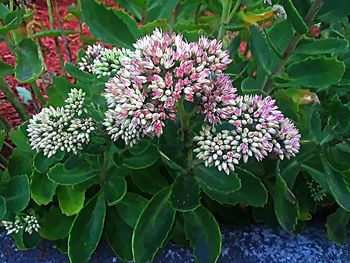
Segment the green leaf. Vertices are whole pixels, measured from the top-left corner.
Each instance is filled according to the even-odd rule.
[[[55,107],[64,106],[65,104],[64,100],[67,98],[68,94],[71,89],[72,88],[76,87],[75,85],[65,78],[63,77],[53,77],[53,85],[49,86],[47,90],[47,94],[49,98],[48,105],[54,106]],[[66,64],[67,68],[68,64]]]
[[[322,57],[314,58],[310,57],[305,60],[291,64],[287,69],[287,72],[292,79],[293,79],[292,83],[296,85],[306,86],[312,88],[324,88],[337,83],[341,80],[343,75],[345,71],[345,67],[344,63],[334,58],[330,58]]]
[[[4,19],[10,12],[10,11],[7,6],[2,3],[0,3],[0,19]]]
[[[57,190],[57,194],[60,210],[61,208],[62,213],[68,216],[74,215],[80,212],[84,205],[85,197],[85,191],[76,191],[70,186],[59,186]]]
[[[2,61],[0,61],[0,78],[1,78],[5,77],[14,73],[14,67]]]
[[[141,213],[146,206],[148,202],[148,200],[140,195],[134,193],[128,192],[122,200],[116,205],[116,209],[119,214],[120,217],[133,229],[134,229],[137,222]]]
[[[77,166],[72,169],[66,170],[64,164],[61,163],[57,164],[49,170],[48,174],[48,178],[54,182],[60,185],[75,185],[81,183],[90,179],[97,175],[98,172],[92,169],[89,164],[85,162],[82,162],[77,164]]]
[[[148,0],[148,8],[147,13],[148,17],[147,17],[149,21],[153,21],[158,19],[165,18],[169,19],[169,17],[176,6],[178,4],[179,0],[167,1],[154,0],[150,0],[149,2]]]
[[[16,49],[16,61],[15,74],[16,78],[19,82],[26,83],[34,80],[38,78],[44,68],[43,63],[38,51],[38,47],[36,43],[31,39],[27,38],[18,44],[18,46]]]
[[[131,169],[143,169],[148,167],[154,164],[159,158],[159,154],[156,146],[154,145],[150,145],[145,152],[144,152],[140,155],[134,155],[129,157],[125,157],[124,160],[124,166]]]
[[[135,263],[140,263],[152,261],[157,252],[164,244],[175,220],[175,210],[170,205],[169,200],[171,188],[170,187],[166,187],[158,193],[151,199],[142,213],[134,229],[132,241],[132,250]]]
[[[309,174],[322,188],[328,192],[330,192],[330,191],[326,178],[324,170],[323,170],[321,162],[319,158],[315,158],[315,157],[306,162],[301,164],[301,170]]]
[[[163,188],[168,185],[168,182],[161,168],[158,164],[156,164],[152,166],[145,169],[134,170],[130,170],[130,176],[133,183],[138,187],[140,191],[154,195],[158,192]]]
[[[124,8],[129,12],[130,12],[139,20],[143,19],[142,18],[142,9],[145,8],[146,4],[146,1],[142,0],[132,0],[134,1],[126,0],[116,0],[115,2],[119,5]]]
[[[120,216],[117,211],[117,207],[109,207],[107,211],[106,223],[105,232],[107,241],[111,248],[114,253],[123,261],[133,261],[132,248],[132,242],[133,228],[128,225]]]
[[[169,158],[166,154],[161,151],[159,151],[159,153],[164,164],[168,166],[170,168],[174,170],[181,171],[183,171],[183,168],[175,162]]]
[[[216,191],[208,188],[203,188],[203,191],[212,199],[222,204],[226,204],[232,206],[238,203],[249,205],[255,207],[263,207],[267,203],[267,199],[268,195],[265,187],[261,180],[252,173],[248,171],[243,169],[236,170],[241,181],[241,188],[234,192],[228,192],[228,193]],[[254,191],[251,190],[254,189]]]
[[[140,29],[143,35],[150,34],[154,31],[155,28],[159,28],[163,30],[164,32],[169,31],[169,25],[166,19],[159,19],[161,20],[156,20],[143,25],[142,26]]]
[[[196,210],[184,213],[184,223],[186,236],[190,240],[191,246],[193,249],[193,253],[197,263],[217,262],[218,259],[221,253],[222,238],[219,226],[214,217],[205,207],[201,206],[196,209]]]
[[[92,33],[99,39],[110,44],[118,46],[127,47],[131,47],[139,35],[138,34],[135,28],[136,22],[125,13],[119,10],[114,10],[107,8],[102,4],[98,4],[95,0],[84,0],[81,4],[83,18]]]
[[[227,193],[236,191],[241,187],[241,183],[236,173],[231,172],[228,176],[224,171],[218,171],[217,167],[205,167],[203,164],[194,168],[194,177],[198,180],[200,184],[205,186],[205,187],[215,191]]]
[[[279,223],[285,230],[290,232],[295,230],[297,224],[298,212],[298,206],[297,201],[292,193],[288,187],[286,182],[281,176],[278,168],[277,167],[276,176],[276,180],[274,185],[269,187],[270,192],[273,198],[274,208],[276,217]]]
[[[283,178],[286,182],[289,188],[292,189],[294,185],[296,179],[300,171],[300,168],[301,166],[297,158],[290,158],[292,159],[287,159],[281,162],[280,163],[280,172]]]
[[[19,148],[23,151],[30,153],[28,154],[33,154],[33,151],[30,146],[26,129],[27,129],[28,122],[25,122],[10,132],[10,138],[17,148]]]
[[[52,241],[54,240],[58,240],[67,238],[69,234],[69,231],[73,222],[74,218],[73,216],[69,217],[65,215],[63,215],[57,207],[55,207],[44,214],[40,221],[40,225],[39,234],[44,238]]]
[[[47,174],[45,174],[34,171],[31,178],[31,196],[34,201],[39,205],[46,205],[52,201],[56,191],[56,184],[50,180],[48,179]]]
[[[184,212],[193,210],[200,206],[200,189],[198,184],[194,178],[185,174],[180,174],[176,179],[172,187],[171,195],[170,200],[172,207],[176,210]]]
[[[64,36],[65,35],[76,34],[79,32],[72,30],[66,30],[52,29],[50,30],[42,30],[32,35],[33,38],[38,37],[61,37],[63,33]]]
[[[308,28],[303,19],[300,15],[298,11],[295,7],[292,1],[293,0],[282,0],[282,2],[281,2],[284,7],[288,17],[288,19],[291,23],[296,31],[297,32],[300,34],[304,34],[308,32]]]
[[[270,75],[274,68],[274,64],[272,62],[275,56],[273,52],[270,48],[267,41],[258,26],[253,25],[251,28],[251,41],[250,45],[253,57],[256,62],[257,65],[267,73]]]
[[[67,72],[71,75],[76,79],[87,83],[91,83],[91,82],[95,81],[95,76],[92,74],[81,70],[76,66],[71,63],[65,63],[65,68],[66,66]],[[64,97],[66,97],[65,95]]]
[[[332,167],[325,158],[323,155],[321,158],[323,167],[325,174],[326,179],[330,190],[334,198],[341,207],[348,211],[350,211],[350,189],[346,181],[345,180],[345,175]]]
[[[46,156],[44,156],[42,152],[39,152],[35,154],[33,161],[33,163],[35,170],[41,173],[47,173],[50,167],[51,167],[59,161],[62,160],[65,154],[64,152],[60,151],[59,152],[49,158]]]
[[[104,225],[106,210],[105,201],[102,194],[98,194],[90,200],[80,212],[76,217],[74,221],[70,230],[68,241],[68,252],[69,258],[71,263],[78,263],[87,262],[96,248],[98,244],[101,237]]]
[[[6,186],[6,188],[2,190],[1,195],[6,199],[7,209],[9,212],[16,213],[21,211],[25,209],[29,203],[30,199],[29,181],[27,176],[25,175],[22,175],[18,176],[12,177]]]
[[[37,247],[39,245],[42,240],[41,236],[36,232],[31,233],[33,234],[26,233],[28,232],[23,232],[22,241],[23,239],[23,244],[26,250],[29,249],[33,249]]]
[[[348,230],[347,226],[349,222],[350,218],[350,213],[341,208],[338,208],[335,212],[327,217],[327,221],[326,225],[328,237],[332,240],[339,243],[345,243],[347,240],[347,234]]]
[[[150,141],[145,139],[140,140],[136,145],[135,145],[129,149],[129,152],[133,154],[134,155],[136,155],[141,154],[147,150],[150,145]]]
[[[324,3],[321,8],[318,14],[319,15],[319,19],[323,21],[334,20],[338,21],[342,18],[348,16],[350,13],[350,3],[349,1],[339,0],[334,0],[330,1],[324,1]]]
[[[7,14],[3,21],[3,26],[0,27],[0,34],[4,34],[4,35],[9,32],[9,31],[17,28],[22,23],[24,14],[25,14],[25,10],[24,8],[20,8],[10,12]]]
[[[7,210],[6,201],[4,197],[0,196],[0,220],[2,220],[6,214],[7,212]]]
[[[116,175],[112,175],[114,176],[111,176],[104,182],[103,189],[105,196],[107,202],[109,206],[111,206],[115,205],[122,200],[126,193],[127,188],[127,184],[124,178],[120,176]]]
[[[343,39],[329,38],[325,39],[321,39],[317,40],[313,39],[306,40],[299,42],[299,43],[294,52],[298,54],[313,55],[326,54],[330,54],[343,51],[349,44],[349,42]]]
[[[237,172],[240,179],[242,187],[236,191],[230,194],[231,198],[235,199],[239,203],[256,207],[264,207],[267,202],[268,194],[266,189],[264,185],[259,178],[252,173],[248,171],[243,169],[237,168]],[[251,190],[254,189],[254,191]]]
[[[0,130],[0,152],[1,150],[2,149],[7,136],[7,132],[4,130]]]
[[[31,175],[33,170],[32,162],[32,158],[30,154],[21,150],[20,148],[15,148],[9,160],[8,165],[8,170],[11,176],[21,175],[24,174]]]

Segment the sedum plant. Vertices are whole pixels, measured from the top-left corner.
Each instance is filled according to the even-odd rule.
[[[196,262],[216,262],[221,252],[221,234],[219,224],[263,223],[280,226],[290,233],[299,233],[308,220],[321,214],[328,215],[326,226],[329,237],[338,242],[346,241],[346,229],[350,216],[349,164],[346,160],[349,156],[349,54],[347,8],[349,4],[343,1],[257,1],[253,0],[239,1],[118,1],[132,16],[123,11],[109,8],[93,0],[83,0],[81,4],[81,14],[92,33],[103,42],[90,45],[79,56],[77,66],[66,62],[65,69],[77,81],[71,82],[62,77],[55,77],[47,91],[48,101],[43,109],[9,134],[16,147],[0,180],[0,221],[20,249],[34,248],[43,239],[51,240],[63,253],[67,253],[71,262],[87,262],[102,238],[106,239],[112,250],[122,261],[151,262],[159,250],[170,242],[192,247]],[[317,28],[322,32],[321,36],[313,35]]]

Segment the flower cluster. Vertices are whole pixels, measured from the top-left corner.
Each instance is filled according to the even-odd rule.
[[[222,99],[222,103],[227,103],[229,97],[235,91],[227,78],[219,78],[216,82],[211,79],[212,74],[221,74],[231,62],[228,51],[222,50],[222,43],[216,40],[210,40],[205,37],[201,37],[198,42],[188,43],[183,39],[182,35],[164,33],[157,29],[152,34],[141,38],[134,44],[135,50],[132,54],[130,61],[123,63],[123,67],[116,74],[106,85],[106,97],[109,109],[106,114],[105,125],[109,133],[114,140],[121,138],[128,144],[134,144],[143,136],[158,136],[163,133],[164,119],[175,119],[176,105],[180,98],[184,97],[187,101],[193,102],[196,96],[200,97],[204,94],[207,98],[215,96],[215,91],[211,91],[217,82],[221,86],[217,89]],[[213,123],[218,123],[218,116],[224,116],[224,111],[209,109],[214,102],[210,99],[207,106],[201,108]],[[229,92],[228,88],[233,88]]]
[[[278,4],[274,5],[273,4],[272,10],[274,13],[277,20],[280,21],[287,19],[287,14],[283,6]]]
[[[203,126],[202,130],[199,135],[194,138],[197,143],[198,147],[193,151],[197,153],[197,158],[204,160],[206,166],[217,166],[219,170],[223,170],[228,174],[234,170],[234,164],[238,164],[242,160],[245,164],[250,157],[254,156],[259,161],[263,160],[271,153],[275,153],[280,159],[289,158],[297,154],[300,147],[299,143],[300,135],[294,124],[279,111],[273,99],[269,97],[247,95],[237,97],[232,106],[229,106],[227,111],[232,113],[227,122],[232,125],[232,129],[216,132],[216,128],[207,125]]]
[[[98,60],[101,56],[102,51],[106,50],[105,49],[105,47],[99,44],[96,45],[88,46],[87,50],[84,57],[82,57],[80,62],[78,63],[80,71],[86,71],[92,73],[94,69],[94,62]]]
[[[229,77],[222,74],[220,74],[207,85],[203,87],[203,88],[198,96],[200,98],[200,102],[197,108],[200,113],[204,114],[204,119],[210,123],[214,125],[220,124],[222,119],[227,120],[232,114],[232,108],[228,106],[233,106],[235,101],[236,95],[236,89],[232,86],[232,82]]]
[[[89,46],[85,55],[78,64],[79,64],[79,69],[83,71],[87,71],[94,74],[99,78],[104,77],[113,77],[118,71],[123,64],[128,62],[132,55],[132,51],[123,48],[121,49],[115,48],[110,49],[102,46],[100,44],[96,45]]]
[[[311,197],[312,197],[315,202],[320,202],[325,198],[327,194],[326,193],[323,189],[320,184],[319,184],[313,179],[311,178],[307,180],[307,186],[310,192]]]
[[[38,232],[40,228],[40,226],[37,215],[32,214],[28,214],[23,216],[21,215],[16,217],[15,221],[1,221],[7,232],[7,235],[14,234],[12,233],[17,233],[21,230],[23,229],[25,233],[31,234],[34,232]]]
[[[50,157],[58,151],[64,151],[77,153],[77,150],[82,149],[83,144],[89,143],[90,138],[90,134],[94,129],[92,118],[82,118],[83,114],[87,112],[86,108],[84,107],[85,93],[80,89],[72,89],[68,95],[68,97],[65,101],[65,106],[56,108],[51,107],[45,108],[39,113],[33,116],[33,117],[29,122],[28,129],[27,129],[31,147],[37,151],[42,151],[45,156]]]

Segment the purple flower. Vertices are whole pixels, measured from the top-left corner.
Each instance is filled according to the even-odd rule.
[[[300,135],[294,124],[280,112],[273,99],[269,96],[264,98],[257,95],[237,96],[232,102],[231,99],[226,111],[231,115],[225,117],[232,126],[232,129],[226,129],[216,132],[217,129],[204,124],[200,135],[193,138],[198,147],[193,151],[197,153],[197,158],[205,161],[206,166],[216,165],[220,171],[223,170],[227,173],[234,170],[234,165],[238,164],[241,160],[245,163],[253,156],[259,161],[263,160],[271,153],[276,153],[280,159],[289,158],[296,155],[299,151],[300,145],[299,146]]]
[[[235,102],[236,94],[236,89],[232,85],[232,83],[229,77],[221,74],[216,76],[216,78],[211,80],[209,84],[204,86],[200,92],[197,92],[197,95],[200,99],[200,103],[198,107],[199,112],[203,113],[205,116],[205,120],[214,125],[220,124],[221,120],[225,120],[229,118],[233,113],[232,108],[227,106],[233,106]]]

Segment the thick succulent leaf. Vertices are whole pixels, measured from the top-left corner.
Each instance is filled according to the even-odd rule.
[[[205,207],[201,206],[195,210],[183,213],[184,219],[185,233],[190,242],[193,249],[193,253],[195,257],[197,263],[202,263],[217,262],[221,252],[221,247],[222,239],[220,230],[219,226],[214,217]]]
[[[39,55],[38,48],[37,44],[31,39],[27,38],[20,42],[16,50],[16,62],[15,73],[16,79],[20,82],[24,83],[32,81],[39,77],[44,67],[42,59]]]
[[[114,10],[107,8],[102,4],[97,3],[95,0],[85,0],[81,2],[82,6],[82,15],[84,20],[88,26],[91,32],[95,35],[101,40],[110,44],[118,46],[127,47],[131,47],[134,42],[139,35],[137,28],[136,22],[124,12],[119,10]]]
[[[236,191],[241,187],[241,183],[236,173],[232,172],[228,175],[222,171],[221,172],[215,167],[205,167],[203,164],[194,168],[194,176],[200,184],[205,186],[205,187],[215,191],[227,193]]]
[[[154,196],[149,202],[141,214],[133,232],[132,247],[133,256],[135,263],[144,263],[152,261],[157,252],[164,244],[175,220],[175,210],[170,206],[169,199],[171,191],[171,187],[166,187]]]
[[[34,201],[39,205],[46,205],[52,201],[55,194],[57,185],[55,183],[48,179],[47,174],[45,174],[34,171],[31,178],[31,184],[30,182],[31,192],[31,196]]]
[[[68,252],[69,258],[71,263],[78,263],[87,262],[96,248],[98,244],[101,237],[104,225],[105,218],[106,212],[106,208],[105,201],[102,194],[99,193],[89,201],[76,217],[74,221],[70,230],[68,242]]]
[[[347,236],[348,228],[347,228],[350,218],[350,212],[346,211],[342,208],[338,208],[334,213],[329,216],[328,216],[326,225],[328,237],[332,240],[339,243],[345,243],[347,240]]]
[[[62,213],[68,216],[74,215],[80,212],[84,205],[85,197],[85,191],[76,191],[70,186],[59,186],[57,190],[57,194],[60,210],[61,208]]]
[[[58,240],[67,238],[69,234],[69,231],[73,222],[74,218],[73,216],[68,217],[68,216],[62,214],[60,210],[57,208],[53,208],[45,213],[43,217],[41,218],[40,222],[40,226],[39,233],[42,237],[47,239],[50,240]]]
[[[7,206],[7,211],[14,213],[20,212],[21,211],[25,209],[29,203],[30,199],[29,181],[27,176],[25,175],[21,175],[13,177],[12,177],[6,186],[0,193],[0,195],[1,195],[5,198]]]
[[[200,206],[200,189],[198,184],[196,180],[192,176],[188,176],[181,173],[176,179],[172,187],[170,201],[173,208],[179,211],[190,211],[195,209]]]

